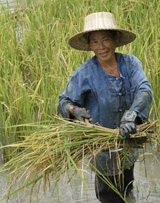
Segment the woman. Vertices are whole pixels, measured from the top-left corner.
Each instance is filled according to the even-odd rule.
[[[136,38],[135,34],[129,31],[117,27],[113,14],[106,12],[99,12],[97,13],[93,13],[85,17],[84,30],[72,37],[69,41],[70,46],[78,50],[93,51],[95,55],[80,66],[78,68],[73,74],[65,90],[59,97],[59,111],[64,118],[76,119],[82,121],[85,119],[90,119],[93,124],[97,123],[102,126],[113,129],[119,127],[120,129],[120,134],[123,139],[129,138],[131,134],[136,133],[136,124],[142,123],[148,119],[149,112],[152,99],[152,93],[151,86],[145,75],[140,62],[135,56],[127,54],[123,54],[115,52],[117,47],[130,43]],[[95,188],[97,198],[103,203],[120,203],[124,201],[113,191],[109,188],[102,178],[97,175]],[[114,170],[112,166],[112,159],[107,152],[102,151],[96,158],[96,167],[115,184],[115,177],[118,181],[119,176]],[[127,195],[132,189],[134,161],[133,160],[130,167],[126,167],[124,171],[124,187],[121,189],[122,195],[126,189]],[[106,168],[104,162],[108,164]]]

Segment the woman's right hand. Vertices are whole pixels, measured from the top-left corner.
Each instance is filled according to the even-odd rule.
[[[85,119],[89,119],[90,121],[91,117],[89,113],[89,111],[84,108],[72,105],[69,107],[69,111],[75,118],[76,119],[80,121],[84,121]]]

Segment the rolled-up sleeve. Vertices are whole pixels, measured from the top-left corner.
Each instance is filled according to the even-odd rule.
[[[145,92],[145,100],[143,106],[144,104],[144,109],[140,112],[138,112],[140,117],[144,120],[145,120],[148,118],[150,107],[151,102],[153,97],[153,93],[151,85],[146,76],[142,68],[142,65],[140,61],[134,56],[132,56],[133,58],[131,61],[130,71],[130,75],[131,91],[133,90],[133,104],[135,99],[136,100],[142,96],[143,93],[143,96]]]

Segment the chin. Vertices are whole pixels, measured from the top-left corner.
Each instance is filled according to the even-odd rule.
[[[103,61],[109,61],[110,59],[110,57],[108,56],[104,57],[101,57],[100,60]]]

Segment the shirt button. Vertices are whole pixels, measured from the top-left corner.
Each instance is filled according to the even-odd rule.
[[[122,112],[123,110],[124,109],[119,109],[119,112]]]
[[[119,92],[119,96],[123,95],[121,94],[123,93]]]

